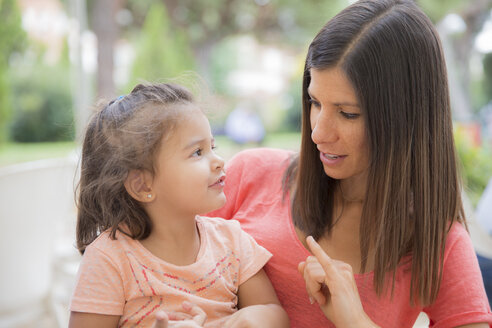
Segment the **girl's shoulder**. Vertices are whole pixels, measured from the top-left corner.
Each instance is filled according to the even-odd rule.
[[[111,235],[111,230],[109,229],[99,234],[99,235],[92,243],[88,245],[88,249],[98,250],[99,251],[108,254],[113,253],[116,251],[130,247],[132,240],[130,237],[124,234],[117,230],[114,239]]]
[[[223,246],[235,248],[238,244],[240,244],[243,238],[246,233],[241,229],[240,222],[236,220],[232,219],[227,220],[219,217],[215,217],[197,216],[196,219],[200,227],[200,232],[206,235],[206,239],[207,239],[213,244],[222,244]]]
[[[220,233],[233,234],[241,231],[240,223],[236,220],[233,219],[227,220],[223,218],[217,217],[197,216],[196,219],[198,224],[205,230],[209,233],[212,231]]]

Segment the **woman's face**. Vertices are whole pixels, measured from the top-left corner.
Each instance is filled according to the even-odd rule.
[[[311,81],[308,88],[308,92],[311,103],[310,111],[311,137],[320,153],[320,158],[326,174],[335,179],[365,178],[368,170],[369,162],[369,154],[364,119],[354,89],[342,70],[336,67],[322,70],[310,69]]]

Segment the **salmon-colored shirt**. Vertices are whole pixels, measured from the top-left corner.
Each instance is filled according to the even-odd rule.
[[[238,221],[215,218],[197,217],[196,220],[200,235],[200,247],[196,262],[185,266],[177,266],[166,262],[155,256],[138,241],[118,232],[115,240],[110,239],[108,230],[103,233],[87,247],[80,265],[76,284],[70,306],[71,311],[113,315],[121,315],[119,327],[151,327],[155,319],[154,315],[157,310],[182,311],[181,303],[187,300],[200,306],[207,314],[206,327],[220,327],[227,317],[237,311],[237,295],[238,287],[259,271],[271,257],[270,253],[255,242],[253,238],[241,230]]]
[[[297,237],[291,217],[289,195],[283,198],[282,179],[293,153],[288,151],[262,148],[243,151],[230,160],[226,167],[227,179],[224,191],[227,198],[226,206],[208,215],[239,220],[242,228],[273,254],[265,269],[290,320],[292,328],[334,327],[316,304],[310,304],[303,279],[297,271],[297,264],[311,254],[304,247]],[[476,256],[469,235],[461,224],[454,224],[447,237],[444,256],[443,278],[436,302],[429,307],[410,306],[410,295],[411,263],[401,265],[397,270],[393,298],[389,295],[377,296],[372,282],[373,272],[362,274],[354,274],[363,307],[368,316],[381,327],[396,328],[412,327],[420,312],[425,311],[430,317],[433,327],[452,327],[477,322],[485,322],[492,323],[492,318]]]

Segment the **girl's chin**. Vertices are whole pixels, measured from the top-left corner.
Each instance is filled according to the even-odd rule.
[[[203,211],[203,213],[206,213],[211,212],[217,210],[221,208],[225,205],[226,201],[226,198],[224,194],[223,193],[218,197],[217,201],[212,204],[211,205],[206,211]]]

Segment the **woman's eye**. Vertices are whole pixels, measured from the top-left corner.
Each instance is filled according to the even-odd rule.
[[[313,106],[317,108],[318,108],[320,107],[320,103],[317,101],[311,98],[310,97],[309,101],[311,104],[311,106]]]
[[[357,113],[349,113],[341,111],[340,112],[345,118],[350,119],[355,119],[359,117],[361,115]]]

